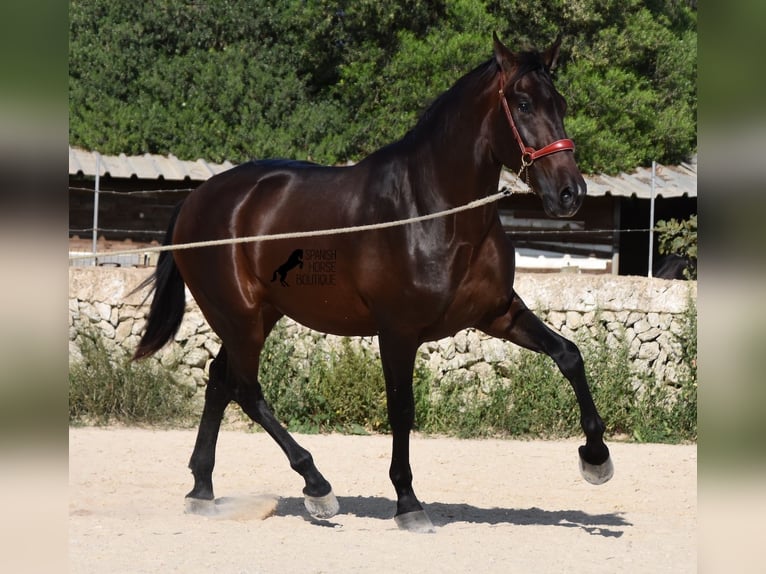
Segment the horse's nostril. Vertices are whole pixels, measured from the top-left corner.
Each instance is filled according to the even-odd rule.
[[[566,205],[570,205],[573,201],[574,197],[574,193],[572,191],[570,187],[565,187],[560,193],[560,199],[562,204]]]

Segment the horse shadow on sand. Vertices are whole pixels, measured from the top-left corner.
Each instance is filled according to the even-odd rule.
[[[493,525],[508,524],[523,526],[532,526],[536,525],[572,528],[578,528],[591,535],[618,538],[622,536],[626,528],[633,525],[618,513],[591,514],[578,510],[546,510],[534,507],[525,509],[483,508],[461,503],[456,504],[433,502],[424,505],[435,527],[439,527],[458,522]],[[340,513],[359,517],[390,521],[394,516],[395,501],[382,497],[354,496],[349,497],[339,496]],[[318,520],[309,517],[304,507],[303,498],[295,497],[287,497],[279,500],[274,516],[298,516],[317,525],[331,527],[338,525],[331,520]]]

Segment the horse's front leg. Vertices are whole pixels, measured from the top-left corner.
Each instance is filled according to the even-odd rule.
[[[488,334],[505,339],[533,351],[545,353],[552,358],[564,376],[568,379],[574,390],[581,413],[581,424],[587,443],[579,448],[581,473],[587,482],[594,484],[601,484],[608,481],[613,475],[613,466],[608,449],[603,440],[605,426],[597,411],[587,382],[581,353],[575,344],[552,330],[530,311],[514,291],[511,303],[505,314],[479,327]]]
[[[392,434],[392,455],[389,475],[397,494],[397,508],[395,520],[400,529],[419,532],[434,532],[433,524],[423,509],[414,492],[412,485],[413,478],[409,461],[409,439],[414,420],[415,410],[413,388],[413,372],[418,345],[417,341],[410,341],[405,337],[380,332],[379,345],[386,386],[388,416]]]

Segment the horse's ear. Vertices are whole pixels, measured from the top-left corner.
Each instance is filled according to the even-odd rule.
[[[547,49],[543,55],[544,61],[546,66],[549,71],[553,71],[557,67],[559,55],[560,47],[562,39],[560,32],[556,38],[553,44]]]
[[[516,60],[515,56],[500,40],[495,32],[493,32],[493,48],[495,60],[502,71],[509,77],[513,75],[513,71],[516,66]]]

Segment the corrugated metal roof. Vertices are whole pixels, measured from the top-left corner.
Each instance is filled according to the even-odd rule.
[[[588,187],[588,195],[597,196],[609,195],[627,197],[634,196],[643,199],[650,199],[651,195],[652,175],[652,167],[641,167],[631,173],[624,173],[617,176],[609,176],[601,175],[585,177]],[[683,163],[678,166],[672,166],[656,165],[655,191],[656,196],[665,198],[684,197],[697,197],[697,157],[695,156],[690,163]]]
[[[598,197],[608,195],[623,197],[635,197],[643,199],[651,199],[651,167],[646,168],[642,167],[631,173],[624,173],[616,176],[600,175],[585,176],[588,189],[588,196]],[[655,193],[657,197],[667,198],[684,197],[697,197],[697,159],[696,154],[691,162],[675,166],[656,165]],[[527,187],[511,173],[504,170],[501,175],[500,187],[506,186],[515,191],[526,191]]]
[[[97,158],[101,158],[101,175],[109,174],[112,178],[125,178],[179,180],[203,181],[234,166],[229,160],[221,164],[209,163],[202,159],[191,161],[180,160],[173,155],[165,156],[150,154],[139,156],[106,156],[96,152],[69,147],[69,174],[94,176],[96,172]],[[624,173],[617,176],[598,175],[585,177],[589,196],[603,196],[607,195],[648,199],[651,195],[651,169],[642,167],[631,173]],[[655,187],[656,197],[697,197],[697,160],[696,155],[691,162],[675,166],[657,165]],[[511,173],[504,170],[501,175],[500,187],[508,187],[515,191],[527,190],[526,186]]]
[[[127,156],[123,154],[116,156],[101,155],[97,152],[84,150],[69,146],[69,175],[75,175],[80,174],[88,176],[95,176],[99,157],[100,157],[100,176],[108,175],[114,178],[126,178],[151,179],[203,181],[234,166],[229,160],[219,164],[207,162],[201,159],[194,161],[180,160],[173,155],[165,156],[146,153],[142,156]]]

